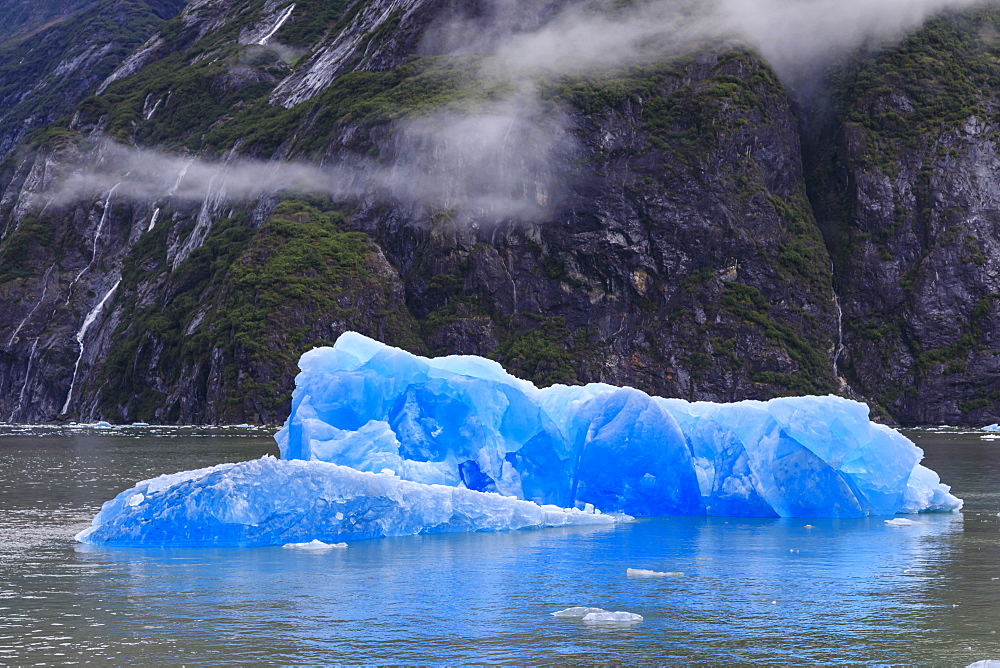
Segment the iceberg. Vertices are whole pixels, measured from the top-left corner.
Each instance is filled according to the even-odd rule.
[[[619,624],[624,623],[629,624],[643,621],[643,616],[633,613],[621,611],[611,612],[601,608],[577,606],[550,613],[551,615],[558,618],[573,619],[581,620],[588,623],[602,623]]]
[[[559,618],[582,619],[587,615],[593,613],[603,613],[608,612],[602,608],[594,607],[576,606],[549,613],[553,616]]]
[[[600,612],[591,612],[583,617],[582,621],[586,623],[610,623],[615,624],[626,623],[630,624],[640,622],[644,620],[643,616],[638,614],[621,611],[611,612],[605,610]]]
[[[722,404],[656,397],[632,388],[596,383],[583,386],[556,385],[542,389],[506,373],[497,362],[475,356],[419,357],[348,331],[331,347],[314,349],[302,356],[289,418],[276,436],[283,459],[330,462],[373,473],[389,468],[405,480],[499,494],[561,507],[592,507],[635,516],[700,515],[779,517],[859,517],[960,509],[961,503],[931,470],[919,465],[923,452],[899,432],[870,420],[867,405],[835,396],[792,397]]]
[[[304,550],[326,550],[354,540],[425,533],[485,531],[576,525],[608,525],[637,516],[708,515],[775,517],[855,517],[958,510],[962,504],[932,470],[919,465],[923,452],[900,433],[870,421],[867,405],[837,397],[795,397],[722,404],[656,397],[632,388],[599,384],[541,388],[507,374],[497,362],[469,355],[425,359],[353,333],[344,333],[333,347],[315,349],[302,356],[289,418],[276,436],[282,459],[270,457],[173,474],[143,481],[109,501],[77,539],[90,544],[164,546],[250,546],[285,545]],[[663,577],[681,574],[629,569],[629,576]]]
[[[302,549],[339,547],[338,542],[423,533],[469,532],[579,525],[607,525],[630,518],[558,508],[466,489],[406,482],[393,475],[362,472],[327,462],[286,461],[267,456],[260,459],[162,476],[142,482],[105,503],[89,527],[75,537],[84,543],[114,546],[201,547],[290,545]]]
[[[628,577],[680,577],[684,576],[684,572],[664,572],[647,569],[638,569],[628,568],[626,573]]]

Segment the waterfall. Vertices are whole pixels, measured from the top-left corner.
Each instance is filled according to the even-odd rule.
[[[68,412],[80,364],[85,351],[84,340],[87,332],[97,318],[106,303],[113,293],[120,286],[121,280],[120,277],[111,288],[90,312],[88,313],[75,337],[76,342],[79,346],[79,353],[75,365],[70,387],[65,402],[61,411],[64,414]]]
[[[38,342],[40,337],[36,337],[30,350],[28,359],[28,363],[23,384],[19,396],[18,404],[11,412],[8,422],[13,422],[14,418],[16,414],[22,414],[24,401],[32,369],[32,365]]]
[[[837,315],[837,341],[832,361],[833,370],[835,378],[840,377],[838,366],[839,359],[844,350],[843,339],[842,314],[842,310],[840,305],[839,298],[835,292],[833,297]]]
[[[172,261],[172,269],[176,269],[190,254],[193,250],[201,245],[211,230],[213,216],[226,198],[226,176],[222,174],[221,183],[217,188],[216,182],[219,178],[219,174],[215,174],[210,179],[205,197],[195,223],[195,227],[177,252]]]
[[[169,198],[173,196],[177,191],[183,179],[194,160],[190,160],[184,165],[179,174],[175,182],[171,188],[167,191],[166,197]]]
[[[276,23],[271,30],[258,41],[258,45],[264,45],[282,26],[289,18],[296,4],[293,3],[287,7],[278,19]]]
[[[147,232],[149,232],[153,230],[155,226],[160,210],[160,208],[156,208],[153,213],[148,227]]]
[[[68,304],[72,296],[73,290],[76,284],[80,279],[93,265],[97,257],[98,245],[103,227],[107,219],[110,208],[110,202],[115,192],[121,184],[120,182],[113,186],[109,192],[105,201],[104,209],[96,231],[93,242],[92,255],[90,262],[80,271],[70,284],[67,294],[65,304]]]
[[[47,271],[42,280],[43,284],[43,291],[39,299],[31,310],[19,324],[11,336],[8,342],[8,348],[13,344],[22,328],[35,313],[44,301],[47,293],[47,285],[49,277],[55,265],[52,265]]]
[[[834,350],[832,361],[833,374],[835,379],[839,379],[840,375],[838,365],[839,359],[845,349],[843,342],[843,327],[842,323],[843,315],[839,297],[833,284],[834,268],[833,262],[831,260],[831,287],[837,318],[837,341]],[[842,386],[847,384],[842,382]]]

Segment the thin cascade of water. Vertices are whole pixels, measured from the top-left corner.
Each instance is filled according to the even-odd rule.
[[[839,359],[844,350],[843,338],[842,315],[842,311],[838,296],[834,292],[834,302],[837,314],[837,341],[832,361],[834,376],[839,377],[839,372],[838,365]]]
[[[120,277],[111,288],[90,312],[88,313],[76,335],[75,338],[79,347],[79,353],[75,365],[68,393],[64,404],[61,413],[66,414],[69,408],[80,364],[85,351],[84,340],[87,332],[96,320],[101,311],[108,300],[121,283]]]
[[[166,197],[169,198],[173,196],[177,191],[182,181],[190,167],[193,164],[194,160],[189,160],[182,168],[174,184],[167,192]]]
[[[292,3],[286,9],[278,19],[276,23],[271,30],[258,41],[258,45],[265,45],[268,39],[270,39],[282,26],[289,18],[296,4]]]
[[[220,185],[216,186],[216,181],[220,179],[219,174],[214,174],[209,181],[205,197],[196,219],[195,226],[184,243],[177,252],[172,261],[172,268],[176,269],[190,254],[194,249],[201,245],[210,231],[212,224],[212,219],[216,211],[226,198],[226,175],[222,175]]]
[[[70,284],[64,304],[68,304],[72,296],[73,290],[76,284],[85,273],[90,270],[96,260],[97,256],[98,245],[103,228],[108,216],[110,207],[110,202],[114,194],[121,184],[120,182],[114,185],[110,190],[105,201],[103,212],[94,237],[92,251],[92,257],[90,261],[77,275]]]
[[[155,226],[158,216],[160,212],[160,208],[156,208],[153,213],[148,227],[147,232],[149,232],[153,230]]]
[[[840,378],[838,363],[841,356],[845,348],[843,342],[843,328],[842,324],[843,314],[839,298],[835,288],[831,285],[834,305],[836,309],[837,321],[837,339],[832,360],[832,367],[835,380]],[[834,266],[831,260],[831,276],[834,276]]]
[[[18,404],[11,413],[8,422],[13,422],[16,415],[22,415],[24,400],[31,374],[33,361],[38,343],[40,337],[36,337],[30,350],[28,358],[28,363],[23,384],[19,396]]]
[[[39,299],[29,313],[22,320],[12,334],[8,342],[8,347],[12,345],[23,327],[38,309],[45,299],[47,292],[47,285],[49,277],[55,265],[52,265],[47,271],[42,280],[43,284],[43,291]]]

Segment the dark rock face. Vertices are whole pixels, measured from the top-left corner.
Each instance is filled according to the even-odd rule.
[[[820,167],[827,175],[820,197],[820,218],[836,248],[837,282],[844,309],[844,370],[857,389],[905,424],[986,424],[996,421],[1000,396],[1000,320],[997,316],[1000,298],[1000,229],[997,225],[1000,200],[995,114],[997,103],[995,88],[985,83],[997,75],[992,41],[983,37],[1000,17],[994,9],[973,15],[934,20],[915,36],[847,72],[834,90],[840,113],[828,138],[839,164]],[[931,76],[928,69],[935,62],[948,64]],[[887,68],[894,72],[892,78],[870,76]]]
[[[93,92],[129,53],[155,32],[156,27],[164,20],[175,16],[183,7],[183,0],[114,0],[94,1],[54,0],[27,3],[8,0],[0,4],[0,16],[5,17],[0,32],[0,163],[4,160],[30,132],[42,128],[68,113],[87,95]]]
[[[801,119],[767,64],[750,52],[720,48],[602,78],[565,78],[484,108],[481,90],[467,91],[462,66],[433,54],[461,46],[439,17],[481,25],[496,6],[412,1],[393,8],[380,0],[348,6],[336,31],[322,31],[324,5],[306,3],[273,38],[316,45],[301,61],[259,43],[281,20],[284,5],[208,0],[194,4],[120,65],[100,94],[83,102],[68,122],[3,166],[0,187],[0,418],[28,421],[60,418],[171,422],[277,422],[285,417],[298,355],[351,329],[421,354],[474,354],[494,357],[514,373],[540,383],[601,381],[694,400],[728,401],[800,393],[854,392],[877,401],[888,418],[911,423],[989,420],[1000,400],[996,369],[998,269],[993,128],[974,113],[910,148],[847,116],[852,103],[916,114],[928,102],[901,89],[882,101],[845,85],[838,89],[839,111],[807,139],[809,169],[803,169]],[[197,200],[175,195],[188,161],[214,155],[225,166],[240,156],[349,166],[352,179],[380,184],[335,200],[264,187],[239,200],[221,180]],[[117,157],[110,138],[189,157],[173,163],[163,191],[138,196],[114,185],[88,199],[54,197],[63,179],[83,164],[111,170]],[[523,27],[542,23],[554,4],[502,19]],[[455,111],[428,113],[458,98]]]

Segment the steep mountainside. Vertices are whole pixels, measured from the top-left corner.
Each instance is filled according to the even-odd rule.
[[[105,78],[165,20],[174,16],[183,8],[184,0],[104,0],[24,3],[13,0],[0,0],[0,16],[4,17],[0,31],[0,162],[32,131],[45,126],[68,113]]]
[[[992,42],[983,28],[997,23],[992,13],[936,22],[898,48],[855,59],[834,84],[835,111],[808,136],[807,171],[801,153],[800,116],[767,63],[742,46],[702,46],[683,56],[599,73],[484,76],[490,60],[480,51],[462,46],[454,25],[479,27],[480,48],[494,29],[527,30],[546,23],[558,2],[509,12],[490,2],[197,0],[125,60],[69,118],[40,132],[0,171],[0,301],[0,416],[22,421],[63,417],[180,422],[280,420],[285,414],[298,354],[350,328],[418,353],[472,353],[491,356],[519,375],[541,383],[607,381],[670,396],[724,401],[796,393],[859,392],[880,402],[889,416],[912,422],[982,420],[996,413],[993,362],[996,279],[990,179]],[[967,70],[980,76],[954,95],[971,95],[968,114],[955,112],[937,93],[966,80]],[[949,85],[931,87],[928,72]],[[910,53],[913,68],[896,67]]]
[[[1000,159],[996,145],[1000,130],[1000,69],[996,28],[1000,23],[1000,11],[988,10],[972,15],[935,20],[896,47],[854,64],[838,75],[833,87],[836,116],[816,168],[819,217],[835,250],[837,282],[844,308],[844,369],[856,387],[904,423],[988,423],[996,420],[1000,389]]]

